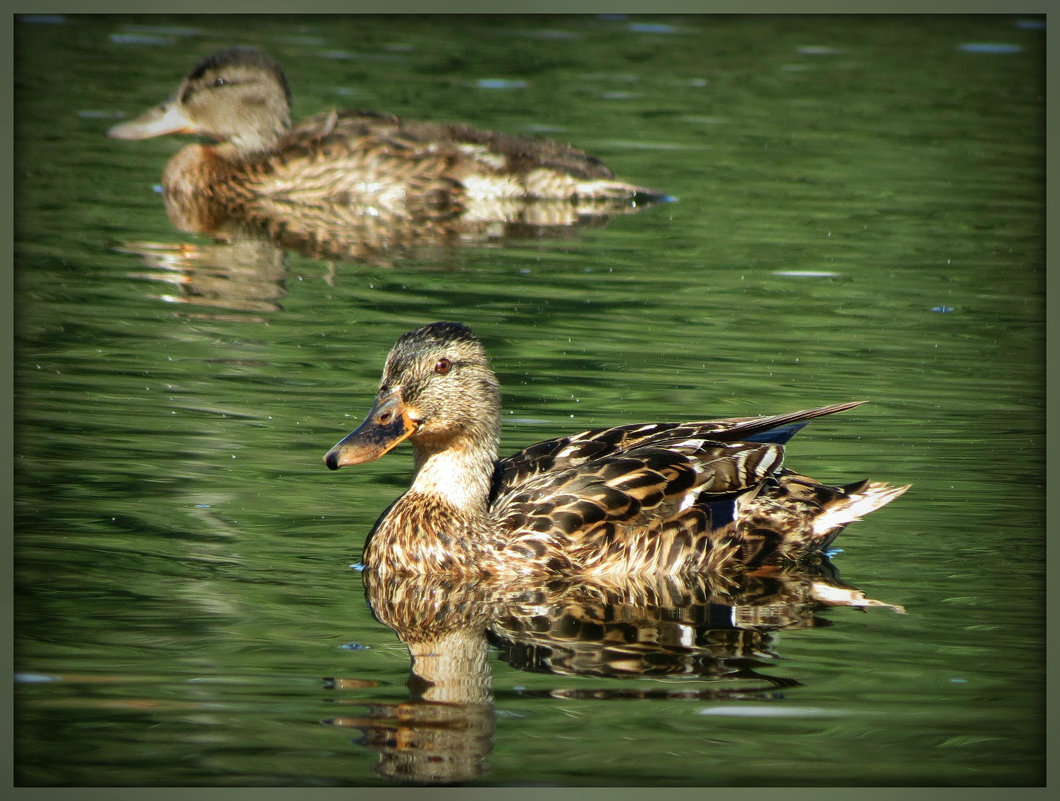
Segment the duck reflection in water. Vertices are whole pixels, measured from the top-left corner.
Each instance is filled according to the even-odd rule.
[[[376,262],[432,248],[501,242],[509,238],[568,235],[574,226],[604,224],[613,215],[632,212],[671,197],[618,179],[599,159],[569,145],[541,138],[482,131],[465,125],[401,120],[393,115],[369,111],[327,111],[291,126],[289,82],[277,62],[260,50],[237,46],[210,55],[188,73],[171,99],[135,119],[113,126],[107,134],[116,139],[139,139],[175,133],[202,135],[217,144],[186,146],[171,159],[162,176],[163,195],[170,218],[180,230],[210,235],[226,243],[256,238],[313,258]]]
[[[620,694],[739,698],[760,695],[794,683],[761,675],[754,670],[772,651],[772,631],[816,625],[815,612],[826,606],[888,606],[837,580],[824,551],[850,522],[888,503],[908,489],[866,480],[833,487],[783,468],[784,445],[808,420],[858,406],[848,403],[768,417],[662,424],[637,424],[588,431],[540,443],[498,462],[499,388],[481,342],[461,323],[435,323],[403,335],[388,355],[376,402],[362,425],[325,454],[330,469],[377,459],[408,438],[416,460],[412,487],[384,512],[368,537],[363,558],[369,601],[376,616],[407,642],[412,658],[411,699],[380,714],[340,721],[366,729],[366,741],[382,752],[381,773],[418,783],[461,782],[480,776],[494,725],[487,657],[488,637],[512,665],[529,670],[598,677],[680,675],[727,680],[724,689],[630,691]]]
[[[518,691],[523,696],[609,700],[644,698],[711,701],[779,700],[797,681],[760,672],[776,657],[776,632],[828,624],[816,613],[835,606],[903,608],[873,600],[840,580],[824,557],[812,565],[764,568],[751,572],[605,582],[568,578],[516,580],[415,575],[380,577],[371,571],[363,572],[368,600],[376,619],[394,630],[410,651],[409,699],[398,703],[370,703],[365,714],[334,716],[327,724],[361,729],[359,743],[380,753],[375,771],[399,784],[465,784],[488,775],[496,725],[490,658],[491,648],[507,663],[520,670],[569,678],[568,682]],[[361,706],[354,698],[363,682],[331,678],[326,684],[342,694],[342,704]],[[586,683],[589,678],[662,679],[647,686],[638,681],[624,687]]]

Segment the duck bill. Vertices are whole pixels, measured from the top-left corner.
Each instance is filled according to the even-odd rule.
[[[107,134],[109,138],[136,140],[176,133],[194,134],[198,132],[197,126],[185,115],[178,103],[172,100],[151,109],[136,119],[134,119],[117,125],[108,130]]]
[[[341,467],[369,462],[379,458],[391,450],[414,433],[418,427],[416,421],[411,418],[399,392],[395,392],[378,400],[362,424],[354,431],[330,449],[323,459],[328,468],[335,470]]]

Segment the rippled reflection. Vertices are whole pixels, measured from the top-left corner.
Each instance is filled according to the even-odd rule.
[[[606,678],[680,677],[707,681],[671,683],[664,686],[591,687],[579,682],[576,689],[558,684],[547,690],[522,691],[531,695],[601,699],[638,698],[749,700],[768,701],[799,681],[765,672],[778,657],[777,632],[827,624],[816,613],[832,606],[904,608],[865,597],[863,592],[841,581],[831,564],[824,560],[812,566],[764,569],[736,576],[708,575],[640,581],[587,582],[582,579],[556,579],[542,586],[540,578],[509,582],[416,576],[378,578],[365,572],[367,599],[376,618],[395,631],[411,653],[408,701],[372,705],[364,716],[332,718],[329,724],[362,729],[361,744],[380,752],[376,772],[395,781],[420,784],[447,784],[471,781],[488,773],[496,723],[488,648],[494,645],[505,662],[521,670],[555,675]],[[328,680],[335,690],[359,689],[357,680]]]
[[[166,209],[174,225],[182,231],[210,236],[214,242],[201,244],[129,241],[115,247],[116,252],[137,255],[151,272],[130,275],[171,283],[176,291],[161,296],[166,300],[228,310],[259,312],[277,311],[283,295],[289,251],[313,259],[391,266],[402,258],[440,258],[456,247],[496,247],[523,240],[576,238],[580,229],[605,227],[615,215],[637,212],[649,204],[625,204],[601,200],[576,202],[508,200],[471,204],[465,209],[426,218],[383,211],[374,207],[333,203],[286,205],[276,199],[258,198],[239,205],[212,203],[209,199],[165,196]]]

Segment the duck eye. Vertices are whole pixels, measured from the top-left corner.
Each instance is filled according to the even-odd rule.
[[[434,372],[439,375],[444,375],[451,371],[452,365],[451,361],[447,358],[443,357],[437,361],[434,367]]]
[[[223,77],[218,77],[214,80],[213,85],[215,87],[219,87],[227,85],[228,81]]]

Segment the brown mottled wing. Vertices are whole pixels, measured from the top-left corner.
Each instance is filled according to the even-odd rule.
[[[448,148],[433,148],[407,132],[398,117],[367,111],[333,111],[313,115],[299,123],[284,139],[277,151],[251,171],[255,194],[303,204],[319,202],[392,206],[407,212],[427,213],[436,208],[443,208],[449,213],[458,206],[462,188],[451,174],[460,156]],[[387,193],[384,187],[401,187],[399,191]]]
[[[329,173],[330,192],[356,199],[381,182],[403,185],[418,214],[439,206],[460,207],[463,202],[477,198],[598,199],[652,201],[664,197],[655,191],[622,182],[599,159],[570,145],[543,138],[484,131],[463,125],[402,120],[394,116],[368,111],[332,111],[315,115],[299,124],[284,140],[280,159],[270,159],[269,167],[283,169],[286,158],[300,161],[299,174],[304,182],[314,165]],[[338,165],[348,178],[337,178],[334,174]]]
[[[485,169],[516,173],[539,167],[558,170],[578,178],[593,179],[614,179],[614,173],[597,158],[575,147],[544,138],[485,131],[464,125],[403,120],[393,115],[366,110],[324,112],[306,119],[293,130],[286,140],[291,143],[342,139],[346,140],[370,138],[384,149],[389,148],[407,158],[460,155],[480,161]]]
[[[509,486],[495,500],[491,514],[509,537],[507,547],[520,559],[538,561],[551,570],[561,571],[577,563],[581,569],[618,573],[656,572],[704,568],[720,556],[710,535],[716,531],[709,500],[730,498],[755,489],[781,465],[783,448],[777,444],[722,443],[700,439],[657,437],[651,443],[598,457],[580,458],[579,463],[561,446],[565,467],[523,476],[517,486]]]
[[[863,402],[850,402],[785,414],[751,418],[732,418],[684,423],[633,424],[609,428],[594,429],[538,443],[499,462],[494,491],[495,497],[506,492],[512,492],[526,481],[540,474],[582,465],[589,461],[647,446],[667,447],[667,443],[693,439],[711,440],[715,442],[739,442],[754,437],[764,442],[784,442],[800,427],[813,418],[846,410],[858,406]],[[769,437],[771,432],[776,432],[776,438]]]
[[[476,129],[469,126],[426,122],[402,121],[400,125],[401,136],[409,142],[418,142],[433,149],[449,147],[476,161],[485,169],[508,173],[521,174],[537,168],[546,168],[584,179],[611,179],[615,177],[612,171],[598,158],[570,145],[539,137],[522,136]]]

